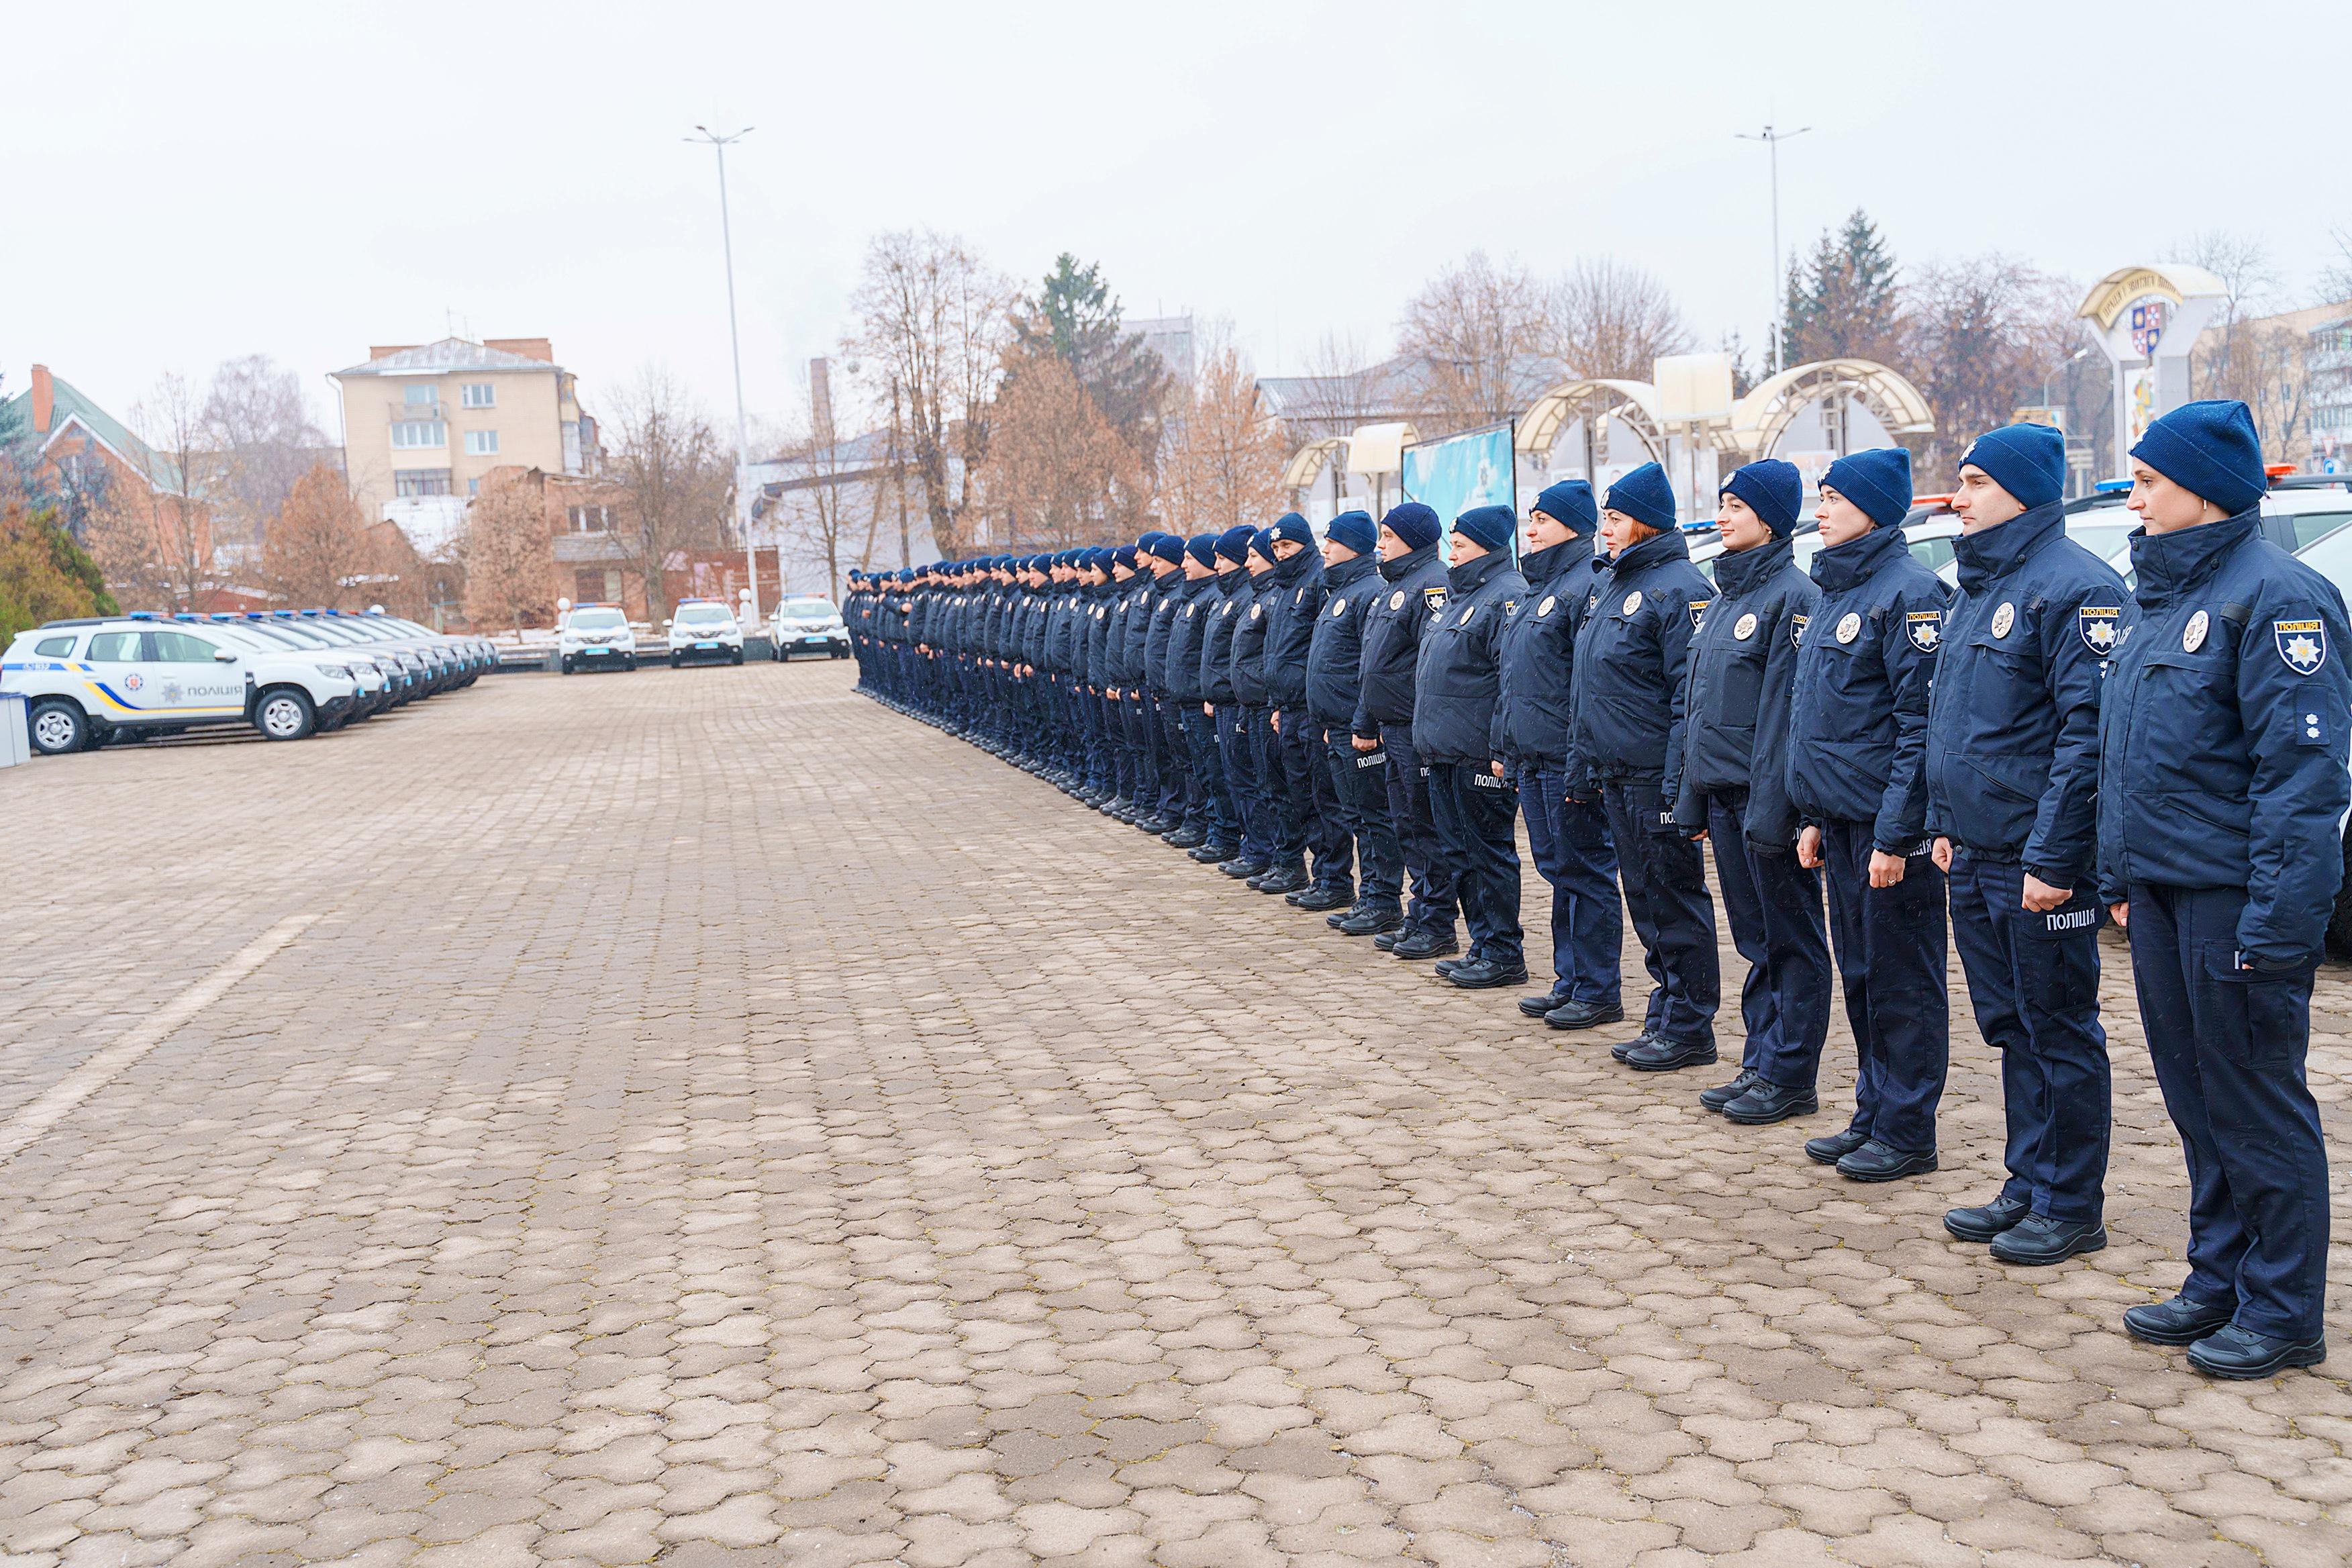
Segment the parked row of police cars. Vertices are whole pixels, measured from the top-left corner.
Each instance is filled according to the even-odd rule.
[[[316,609],[204,615],[144,613],[52,622],[19,634],[0,657],[0,692],[21,696],[26,702],[27,738],[36,752],[57,754],[95,748],[113,740],[165,736],[205,728],[249,726],[271,741],[298,740],[471,683],[498,662],[493,645],[478,637],[446,635],[379,610],[359,613]]]
[[[598,669],[635,670],[642,658],[666,657],[673,668],[706,662],[743,663],[746,638],[740,617],[722,598],[682,599],[663,626],[664,635],[657,649],[649,632],[643,640],[621,606],[613,604],[559,601],[558,665],[565,675]],[[785,662],[796,655],[822,653],[837,659],[850,657],[848,634],[838,608],[828,599],[816,595],[788,595],[774,610],[767,626],[772,658]]]

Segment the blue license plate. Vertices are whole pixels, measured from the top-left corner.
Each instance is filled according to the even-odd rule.
[[[709,650],[716,649],[719,645],[713,641],[703,641],[696,644],[698,650]]]
[[[583,651],[587,656],[599,657],[606,655],[609,650],[604,647],[587,647]]]

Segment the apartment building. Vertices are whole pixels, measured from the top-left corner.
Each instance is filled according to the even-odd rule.
[[[548,338],[468,340],[453,336],[425,345],[374,345],[366,362],[332,374],[341,392],[347,471],[354,492],[383,517],[401,525],[419,552],[429,557],[443,553],[461,531],[464,506],[491,469],[503,467],[535,468],[550,474],[589,476],[602,468],[596,424],[581,407],[574,376],[555,363]]]

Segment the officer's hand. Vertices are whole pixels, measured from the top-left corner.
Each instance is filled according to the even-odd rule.
[[[1279,734],[1281,728],[1279,710],[1274,710],[1269,716],[1272,728],[1275,733]]]
[[[1360,752],[1368,752],[1377,749],[1380,743],[1377,739],[1370,739],[1360,736],[1355,736],[1350,738],[1353,749]]]
[[[1213,717],[1215,712],[1213,705],[1204,702],[1202,705],[1204,716]]]
[[[1801,829],[1797,844],[1797,854],[1800,865],[1807,868],[1820,868],[1822,864],[1822,837],[1821,829],[1815,826],[1807,826]]]
[[[1939,869],[1948,874],[1951,868],[1953,855],[1952,845],[1948,837],[1938,836],[1935,839],[1931,852],[1931,858]],[[2029,901],[2029,908],[2032,907]]]
[[[1689,841],[1695,844],[1706,842],[1708,836],[1708,831],[1704,826],[1688,831]]]
[[[2128,902],[2116,902],[2109,906],[2110,916],[2119,929],[2127,928],[2128,922]]]
[[[2072,897],[2072,889],[2054,888],[2043,882],[2030,873],[2023,877],[2021,903],[2026,910],[2035,912],[2048,912],[2064,904]]]
[[[1869,880],[1873,889],[1883,889],[1895,886],[1903,880],[1906,869],[1905,858],[1874,848],[1869,864]]]
[[[1498,779],[1504,778],[1506,774],[1505,764],[1499,761],[1490,762],[1491,774]]]

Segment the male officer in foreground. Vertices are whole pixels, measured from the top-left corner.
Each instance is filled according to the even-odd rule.
[[[1982,1037],[2000,1053],[2009,1178],[1994,1202],[1948,1212],[1946,1230],[2011,1264],[2044,1265],[2105,1247],[2103,1188],[2109,1145],[2111,1087],[2105,1036],[2098,1020],[2098,929],[2104,919],[2094,882],[2099,694],[2125,603],[2121,577],[2063,531],[2064,439],[2054,426],[2021,424],[1983,435],[1963,455],[1953,506],[1965,531],[1957,542],[1959,590],[1943,622],[1929,710],[1927,771],[1935,862],[1949,875],[1949,919]]]
[[[1384,770],[1388,760],[1379,750],[1360,753],[1352,744],[1350,728],[1360,694],[1362,628],[1370,607],[1386,590],[1379,573],[1377,529],[1368,512],[1349,510],[1331,520],[1324,544],[1327,608],[1315,626],[1308,656],[1308,712],[1322,742],[1323,757],[1344,826],[1351,837],[1361,876],[1354,906],[1326,917],[1328,924],[1348,935],[1376,934],[1401,927],[1402,851],[1388,815]]]
[[[2165,1103],[2183,1142],[2190,1182],[2189,1277],[2176,1299],[2126,1310],[2126,1328],[2142,1341],[2188,1346],[2190,1363],[2210,1375],[2249,1379],[2325,1359],[2322,1315],[2329,1226],[2329,1166],[2305,1068],[2313,975],[2343,871],[2337,823],[2347,804],[2347,726],[2352,712],[2345,605],[2332,584],[2263,540],[2258,513],[2266,485],[2259,440],[2242,403],[2192,402],[2158,420],[2132,449],[2136,611],[2110,668],[2102,703],[2097,848],[2100,893],[2128,933],[2143,1026]]]

